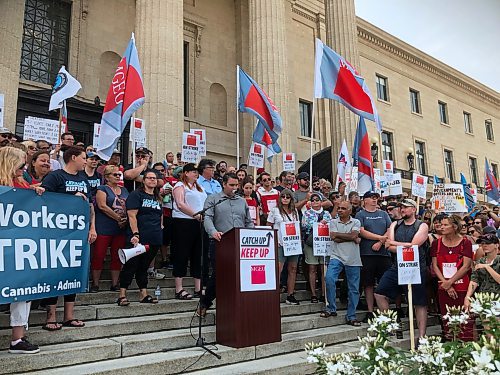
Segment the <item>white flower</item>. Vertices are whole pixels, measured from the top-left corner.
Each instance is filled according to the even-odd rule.
[[[307,362],[310,363],[319,363],[319,361],[317,357],[311,356],[307,356]]]
[[[358,353],[358,356],[362,358],[368,359],[370,358],[368,354],[368,351],[365,346],[361,346],[361,347]]]
[[[377,362],[383,359],[385,359],[389,358],[389,355],[385,352],[383,348],[376,348],[377,357],[376,355],[375,360]]]
[[[486,369],[495,370],[495,366],[493,363],[493,357],[492,353],[488,348],[484,347],[482,347],[480,354],[476,351],[471,352],[472,355],[475,363],[476,363],[478,369]]]

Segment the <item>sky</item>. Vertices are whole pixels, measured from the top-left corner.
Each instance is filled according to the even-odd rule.
[[[500,0],[355,0],[356,12],[358,16],[402,40],[500,93]]]

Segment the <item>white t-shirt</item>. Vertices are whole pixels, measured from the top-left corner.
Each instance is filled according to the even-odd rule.
[[[188,206],[192,209],[194,213],[202,210],[204,206],[204,203],[207,197],[207,195],[203,189],[200,193],[193,185],[192,189],[188,188],[181,180],[175,184],[173,191],[177,189],[184,189],[185,201]],[[186,214],[180,210],[176,203],[174,198],[172,218],[195,219],[191,216]]]
[[[282,245],[281,224],[283,222],[288,222],[299,221],[300,223],[299,219],[298,214],[288,214],[289,218],[285,215],[282,216],[280,212],[278,207],[273,207],[270,211],[268,217],[267,216],[267,221],[273,224],[273,229],[277,229],[278,233],[278,240],[280,245]]]

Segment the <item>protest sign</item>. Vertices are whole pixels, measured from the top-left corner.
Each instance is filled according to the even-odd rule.
[[[477,190],[476,188],[471,186],[470,189],[470,194],[471,194],[473,198],[473,202],[476,203],[477,203]]]
[[[397,254],[398,276],[398,285],[421,284],[420,268],[419,255],[419,250],[417,245],[410,246],[412,247],[397,246]]]
[[[182,146],[181,161],[188,163],[197,163],[199,155],[199,136],[194,134],[186,133],[188,132],[183,132],[182,141]]]
[[[88,236],[89,203],[76,196],[47,192],[39,196],[31,189],[16,189],[0,186],[0,193],[0,263],[0,304],[46,298],[56,296],[85,292],[88,286],[89,252]]]
[[[381,176],[380,169],[376,168],[374,168],[374,189],[377,193],[381,194],[382,193],[381,186]]]
[[[284,153],[283,156],[283,171],[290,171],[294,172],[295,170],[295,153]]]
[[[4,125],[3,118],[4,120],[4,94],[0,94],[0,127],[3,127]]]
[[[293,222],[281,222],[280,227],[281,241],[283,245],[284,255],[285,256],[299,255],[302,254],[302,249],[300,233],[300,223],[297,221]]]
[[[135,148],[144,147],[146,147],[146,134],[145,123],[143,119],[137,118],[133,118],[133,122],[134,122],[133,126],[131,129],[131,135],[130,133],[131,140],[134,144]]]
[[[412,182],[412,195],[422,198],[426,199],[426,190],[428,181],[428,177],[427,176],[423,176],[416,173],[413,173]]]
[[[252,143],[249,154],[249,159],[248,165],[253,167],[262,168],[263,168],[264,164],[264,146],[260,144],[252,142]]]
[[[384,174],[386,173],[390,173],[390,174],[394,173],[393,165],[394,165],[392,160],[383,160],[383,166]]]
[[[101,124],[99,123],[94,123],[93,143],[93,147],[96,149],[98,148],[99,142],[99,137],[101,129]]]
[[[332,241],[329,235],[329,228],[328,224],[325,224],[317,222],[313,224],[313,256],[329,256],[331,251],[331,247]]]
[[[276,255],[274,231],[270,230],[240,229],[240,288],[241,292],[272,290],[276,290]]]
[[[352,168],[349,175],[349,183],[346,182],[347,186],[346,192],[348,189],[348,192],[346,193],[353,191],[357,191],[358,185],[358,167],[352,167]],[[348,174],[346,171],[346,181],[347,179]]]
[[[386,187],[386,191],[383,196],[389,196],[402,195],[402,193],[403,195],[401,174],[399,173],[390,174],[392,173],[386,173],[385,176],[385,180],[387,184]]]
[[[56,120],[42,118],[30,117],[25,117],[23,139],[28,140],[44,140],[53,144],[59,144],[59,122]]]
[[[433,194],[434,208],[439,211],[447,213],[469,212],[466,205],[464,192],[462,184],[435,184],[433,190]]]
[[[199,143],[199,156],[206,156],[206,130],[204,129],[191,129],[189,133],[199,135],[200,138]]]

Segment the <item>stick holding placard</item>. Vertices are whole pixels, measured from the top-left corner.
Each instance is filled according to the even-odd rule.
[[[411,350],[415,350],[415,345],[414,324],[414,316],[413,307],[412,288],[412,284],[408,284],[408,294],[409,314],[409,320],[410,340]]]

